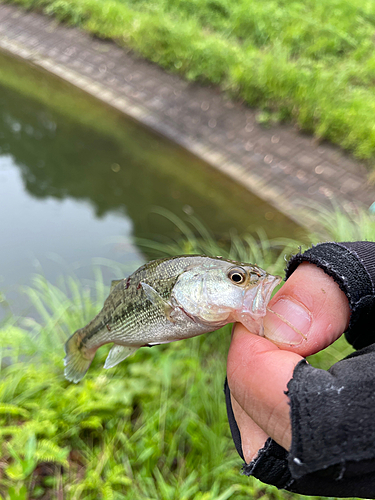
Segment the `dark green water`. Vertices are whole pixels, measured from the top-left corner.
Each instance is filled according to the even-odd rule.
[[[127,265],[130,272],[151,255],[136,245],[136,238],[145,237],[159,241],[177,235],[176,227],[163,217],[152,212],[155,207],[163,207],[182,217],[193,212],[220,240],[234,229],[239,233],[252,232],[263,226],[269,236],[295,236],[302,231],[295,224],[257,197],[182,149],[56,78],[24,63],[0,54],[0,290],[9,299],[14,310],[18,312],[18,295],[12,296],[19,285],[28,283],[33,272],[42,272],[53,282],[58,274],[73,270],[82,278],[90,278],[93,259],[110,259]]]

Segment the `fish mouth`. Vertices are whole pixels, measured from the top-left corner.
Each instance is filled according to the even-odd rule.
[[[278,276],[271,275],[267,275],[257,286],[246,291],[245,293],[243,305],[243,314],[249,314],[255,319],[265,316],[266,312],[266,308],[269,301],[272,293],[275,287],[281,282],[282,278]]]

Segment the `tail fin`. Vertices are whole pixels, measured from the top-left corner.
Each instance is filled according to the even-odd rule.
[[[82,333],[82,329],[75,332],[68,340],[65,345],[65,350],[66,354],[64,361],[65,368],[64,373],[65,377],[70,381],[77,383],[83,378],[89,367],[95,355],[96,349],[86,349],[81,341]]]

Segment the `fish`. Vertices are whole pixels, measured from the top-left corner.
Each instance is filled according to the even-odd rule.
[[[97,316],[85,326],[77,330],[68,340],[65,345],[65,376],[68,380],[76,383],[80,381],[88,370],[98,348],[107,343],[114,343],[104,364],[105,369],[112,368],[142,347],[174,342],[217,330],[228,323],[240,322],[252,332],[259,335],[263,334],[263,318],[273,290],[282,279],[278,276],[271,275],[256,265],[201,255],[184,255],[154,260],[142,266],[127,278],[113,281],[109,295]]]

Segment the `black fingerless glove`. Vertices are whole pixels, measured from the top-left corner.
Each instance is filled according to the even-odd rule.
[[[245,475],[253,475],[262,481],[293,492],[311,495],[375,498],[375,401],[375,343],[375,313],[375,242],[357,242],[352,243],[323,243],[291,258],[286,271],[286,280],[302,262],[310,262],[321,268],[335,280],[348,298],[351,311],[350,322],[346,337],[355,348],[367,347],[338,362],[327,371],[317,369],[302,361],[296,366],[293,376],[288,385],[288,395],[290,400],[292,428],[292,444],[290,453],[269,438],[255,460],[243,467]],[[237,450],[243,459],[240,433],[231,407],[229,386],[225,383],[225,390],[229,424]]]

